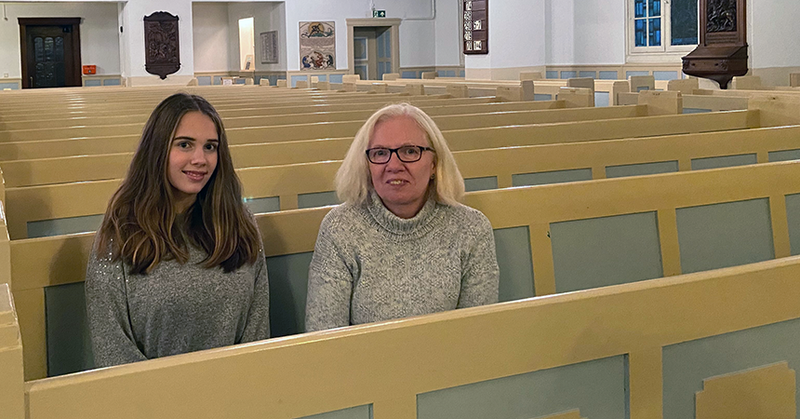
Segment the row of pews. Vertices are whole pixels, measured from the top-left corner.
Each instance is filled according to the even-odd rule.
[[[800,360],[794,349],[800,341],[800,259],[800,204],[800,148],[800,96],[757,91],[715,98],[717,104],[730,100],[735,111],[682,114],[684,92],[644,90],[624,95],[635,104],[603,108],[572,108],[570,100],[504,102],[496,97],[463,97],[313,90],[239,86],[186,88],[209,99],[223,116],[248,205],[255,210],[263,236],[270,277],[272,340],[88,372],[92,365],[85,320],[82,282],[94,230],[129,161],[144,120],[159,100],[172,92],[159,88],[22,92],[0,103],[0,164],[5,182],[0,248],[0,318],[0,405],[10,418],[147,417],[188,417],[442,418],[459,417],[636,418],[731,417],[730,412],[751,417],[784,417],[775,412],[796,412],[794,371]],[[331,180],[354,134],[367,115],[385,103],[408,100],[430,113],[444,131],[470,191],[465,203],[484,212],[493,224],[501,273],[501,304],[338,330],[302,335],[307,270],[320,221],[336,201]],[[39,124],[29,116],[32,108],[48,116]],[[40,156],[24,150],[50,150]]]

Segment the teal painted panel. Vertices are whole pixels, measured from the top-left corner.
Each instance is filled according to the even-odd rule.
[[[469,419],[474,418],[511,419],[539,417],[578,408],[582,417],[594,419],[626,418],[629,399],[627,385],[627,358],[623,355],[612,357],[455,387],[417,395],[417,419]],[[487,363],[503,361],[487,359]]]
[[[669,80],[680,79],[679,75],[677,71],[653,71],[654,80],[669,81]]]
[[[10,89],[11,90],[20,90],[19,83],[15,82],[2,82],[4,83],[0,83],[0,90]]]
[[[597,72],[595,71],[579,71],[578,76],[582,78],[585,77],[593,78],[593,79],[597,77]]]
[[[595,101],[595,107],[606,107],[610,106],[610,94],[607,92],[596,92],[594,93]]]
[[[54,286],[44,288],[45,298],[45,309],[48,376],[56,376],[94,368],[94,364],[85,306],[84,282]]]
[[[607,178],[613,178],[633,176],[651,175],[653,174],[677,172],[679,171],[678,161],[664,161],[662,162],[657,162],[625,165],[609,166],[605,168]]]
[[[459,77],[465,77],[465,70],[460,70],[459,73]]]
[[[534,100],[537,101],[546,101],[553,100],[552,95],[550,94],[534,94]]]
[[[688,114],[703,113],[711,112],[711,109],[693,108],[688,108],[684,107],[682,111],[684,114]]]
[[[575,71],[561,71],[560,76],[561,79],[577,78],[577,72]]]
[[[364,405],[360,406],[314,415],[308,416],[299,419],[372,419],[373,413],[372,405]]]
[[[768,153],[768,161],[771,162],[783,161],[796,160],[800,160],[800,149],[793,149],[791,150],[774,151]]]
[[[632,76],[646,76],[650,75],[648,71],[626,71],[626,79],[631,77]]]
[[[757,155],[754,153],[748,154],[725,156],[703,158],[691,159],[691,166],[692,170],[697,170],[719,168],[740,166],[752,164],[757,164]]]
[[[602,80],[616,80],[618,77],[618,72],[616,71],[600,71],[599,74],[599,78]]]
[[[403,71],[401,74],[401,78],[409,79],[413,79],[417,78],[417,72],[415,71]]]
[[[550,232],[556,287],[556,292],[565,292],[626,283],[662,277],[663,273],[656,212],[639,213],[554,223],[550,224]]]
[[[740,265],[774,259],[774,250],[770,219],[769,203],[767,198],[684,208],[679,208],[676,213],[681,266],[683,273],[687,273]]]
[[[323,82],[327,81],[327,75],[324,74],[322,75],[317,76],[319,82]]]
[[[292,76],[291,77],[291,87],[296,87],[297,82],[300,81],[308,81],[308,77],[303,75],[304,76],[298,76],[294,75]]]
[[[32,221],[27,223],[27,238],[45,237],[70,234],[96,231],[101,225],[104,215],[102,214],[46,220]]]
[[[494,229],[494,235],[498,264],[500,271],[499,301],[509,301],[532,297],[535,295],[533,270],[531,257],[530,236],[528,226]]]
[[[199,76],[198,78],[197,76],[198,84],[198,85],[203,86],[212,85],[212,77],[210,76]]]
[[[795,255],[800,254],[800,194],[794,194],[785,196],[785,202],[788,224],[791,251],[791,255]]]
[[[549,79],[558,79],[558,71],[546,71],[546,78]]]
[[[788,360],[789,368],[796,370],[800,369],[800,353],[797,349],[800,344],[800,318],[787,321],[720,335],[681,343],[664,347],[662,359],[663,371],[663,419],[694,418],[695,404],[695,393],[703,389],[702,380],[711,377],[763,366]]]
[[[468,192],[486,190],[494,189],[498,189],[498,182],[496,176],[489,177],[485,177],[473,178],[464,179],[465,187],[466,191]]]
[[[90,79],[92,80],[87,80],[84,82],[84,86],[89,87],[96,87],[101,86],[101,80],[97,79]]]
[[[237,78],[235,79],[234,80],[234,84],[241,85],[247,84],[244,78]]]
[[[332,83],[341,84],[343,81],[343,75],[341,74],[332,74],[328,77],[330,78],[330,83]]]
[[[120,86],[121,84],[121,80],[119,79],[104,79],[103,81],[103,85],[106,86]]]
[[[244,200],[246,205],[253,214],[266,213],[271,212],[275,212],[280,210],[280,201],[279,197],[266,197],[264,198],[250,198]]]
[[[337,197],[335,191],[329,191],[325,192],[298,194],[298,208],[302,209],[305,208],[312,208],[339,204],[340,202]]]
[[[592,178],[591,167],[584,169],[574,169],[535,173],[519,174],[512,175],[512,186],[525,186],[547,184],[561,183],[578,181],[591,180]]]
[[[308,272],[313,252],[306,252],[297,254],[269,257],[267,259],[270,294],[270,335],[274,337],[302,333],[305,329],[304,324],[305,308],[307,293]]]
[[[213,85],[221,85],[222,83],[222,76],[213,76]]]

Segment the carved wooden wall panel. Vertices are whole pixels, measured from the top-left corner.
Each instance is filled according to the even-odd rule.
[[[145,44],[145,68],[148,73],[158,75],[161,79],[165,79],[168,75],[177,72],[180,68],[179,33],[178,17],[166,12],[156,12],[144,18]]]

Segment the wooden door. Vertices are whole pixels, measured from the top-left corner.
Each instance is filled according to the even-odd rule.
[[[19,18],[21,36],[22,70],[22,80],[23,88],[32,88],[82,86],[81,75],[80,44],[79,28],[80,18]]]

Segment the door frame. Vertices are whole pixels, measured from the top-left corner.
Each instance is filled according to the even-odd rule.
[[[402,20],[398,18],[346,18],[347,27],[348,63],[348,74],[355,74],[354,67],[354,27],[390,27],[391,34],[392,54],[392,73],[399,73],[400,66],[399,53],[399,26]]]
[[[27,38],[27,26],[71,26],[73,47],[72,52],[73,65],[75,66],[72,73],[72,77],[66,80],[67,86],[82,86],[80,44],[80,33],[79,31],[81,18],[18,18],[18,23],[20,27],[21,68],[22,80],[22,89],[30,88],[28,69]]]

